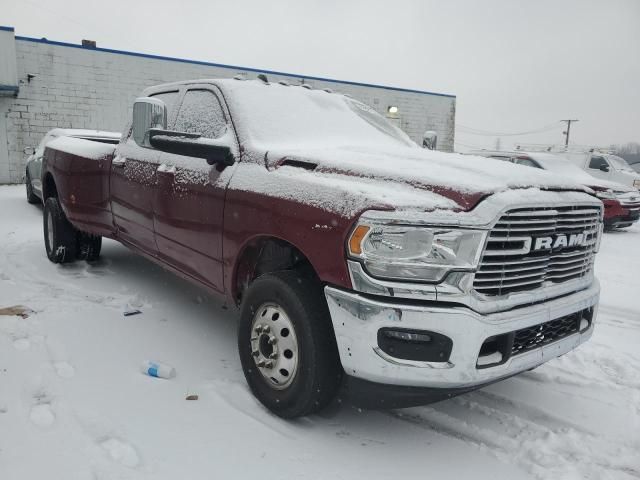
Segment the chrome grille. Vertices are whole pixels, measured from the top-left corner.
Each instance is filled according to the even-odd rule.
[[[480,265],[474,279],[474,289],[481,294],[492,296],[504,295],[512,292],[533,290],[550,283],[561,283],[582,277],[590,273],[593,267],[595,246],[598,240],[601,212],[600,207],[590,206],[563,206],[544,208],[522,208],[510,210],[500,218],[490,233]],[[550,237],[554,239],[559,235],[573,236],[583,234],[584,243],[534,251],[532,247],[538,237]]]

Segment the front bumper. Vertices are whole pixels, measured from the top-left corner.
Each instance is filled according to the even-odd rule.
[[[636,222],[640,219],[640,204],[634,203],[626,204],[616,200],[606,200],[603,202],[605,206],[604,215],[604,222],[605,228],[610,229],[616,228],[620,226],[628,226]]]
[[[464,307],[433,302],[429,304],[382,300],[326,286],[325,291],[343,367],[347,375],[378,384],[449,389],[464,389],[489,383],[535,367],[570,351],[588,339],[592,335],[600,289],[596,279],[587,289],[542,303],[497,313],[481,314]],[[487,368],[477,368],[481,346],[488,338],[544,323],[594,306],[592,321],[587,330],[569,335],[555,342],[512,356],[502,364]],[[378,345],[378,331],[383,328],[423,330],[447,335],[454,343],[447,362],[426,362],[398,359],[383,352]]]

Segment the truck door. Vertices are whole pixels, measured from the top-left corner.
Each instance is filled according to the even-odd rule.
[[[225,191],[236,165],[229,167],[212,166],[201,158],[162,152],[157,173],[158,186],[154,200],[154,226],[159,256],[177,269],[205,283],[216,290],[223,292],[222,235]],[[219,139],[225,135],[233,143],[232,150],[237,158],[238,149],[228,114],[218,92],[209,85],[191,87],[185,94],[172,129],[181,132],[201,134],[204,138]]]
[[[152,147],[140,145],[135,140],[132,127],[117,148],[112,163],[110,179],[110,192],[112,213],[117,230],[118,237],[124,241],[134,245],[149,254],[156,255],[158,251],[155,240],[153,220],[153,204],[157,181],[156,171],[159,165],[160,152]],[[164,101],[167,106],[169,118],[180,92],[172,91],[152,96]]]
[[[612,176],[612,168],[604,157],[600,155],[592,155],[590,161],[588,165],[588,171],[591,175],[599,178],[608,179]]]

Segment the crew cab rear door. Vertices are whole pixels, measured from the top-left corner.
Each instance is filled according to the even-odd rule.
[[[223,292],[222,234],[225,192],[235,166],[210,165],[202,158],[162,152],[157,172],[158,187],[153,202],[155,235],[159,256],[174,267],[218,291]],[[228,140],[234,156],[238,159],[238,146],[227,109],[220,92],[211,84],[190,86],[183,98],[177,113],[175,123],[169,128],[175,131],[193,134],[198,133],[204,138]]]
[[[112,163],[110,179],[110,194],[112,211],[118,238],[139,248],[148,254],[157,255],[158,251],[155,240],[153,220],[153,205],[154,197],[157,186],[157,177],[156,173],[159,163],[160,152],[152,147],[140,145],[135,141],[132,127],[126,134],[117,148]],[[166,103],[169,119],[174,111],[180,92],[176,90],[156,94],[151,96]]]

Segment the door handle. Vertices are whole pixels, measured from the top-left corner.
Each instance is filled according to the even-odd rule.
[[[115,167],[121,168],[125,166],[126,160],[124,157],[117,156],[113,158],[112,162],[112,166]]]
[[[164,164],[162,164],[156,169],[157,173],[161,173],[171,175],[175,175],[176,171],[176,167]]]

